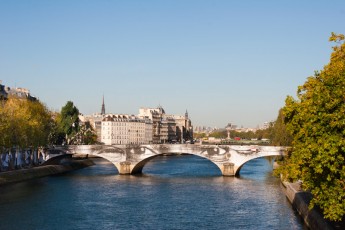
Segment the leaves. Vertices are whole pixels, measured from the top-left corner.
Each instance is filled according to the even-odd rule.
[[[97,142],[97,136],[95,132],[89,123],[80,124],[79,115],[79,111],[77,107],[70,101],[68,101],[65,106],[62,107],[60,114],[56,114],[56,121],[53,132],[51,137],[52,143],[59,144],[65,143],[68,144],[93,144]]]
[[[270,137],[272,145],[283,146],[290,146],[292,141],[292,137],[290,133],[287,130],[285,123],[284,124],[285,117],[283,113],[283,112],[282,108],[279,112],[278,116],[272,128],[272,131]]]
[[[62,131],[69,136],[70,136],[78,132],[79,124],[79,117],[78,119],[79,114],[79,110],[74,106],[73,102],[69,101],[68,101],[64,107],[62,107],[61,112],[61,119],[59,123],[59,125]]]
[[[4,149],[15,147],[27,148],[32,147],[34,148],[46,146],[49,144],[62,144],[67,138],[67,143],[72,142],[75,144],[92,144],[97,141],[97,137],[90,124],[83,125],[79,128],[79,110],[69,101],[62,109],[60,114],[50,112],[43,104],[38,101],[32,101],[13,97],[9,97],[6,101],[2,101],[0,105],[0,152]]]
[[[312,206],[317,205],[323,210],[325,217],[331,220],[340,220],[344,217],[345,211],[345,188],[344,183],[345,179],[344,175],[345,163],[345,95],[345,50],[344,35],[337,35],[333,33],[330,40],[339,44],[334,47],[330,62],[321,72],[315,72],[314,76],[308,78],[304,84],[298,87],[297,94],[298,100],[293,99],[291,96],[287,97],[283,111],[285,116],[284,120],[288,129],[293,136],[293,149],[281,170],[283,177],[289,180],[293,180],[302,179],[304,188],[310,190],[313,195]]]
[[[45,146],[48,142],[48,138],[51,128],[51,118],[50,113],[44,105],[37,101],[32,101],[24,99],[14,98],[10,97],[3,106],[0,106],[0,146],[7,148],[10,148],[15,146],[24,147],[34,147]]]

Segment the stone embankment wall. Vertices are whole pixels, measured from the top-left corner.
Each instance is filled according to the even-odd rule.
[[[47,176],[59,174],[86,167],[93,165],[95,165],[93,161],[89,159],[84,159],[86,160],[71,160],[68,162],[64,162],[64,164],[62,165],[48,165],[42,166],[26,169],[15,170],[11,171],[3,172],[0,173],[0,186],[2,185],[19,182],[28,180],[33,179],[35,179]]]
[[[316,230],[329,230],[336,229],[328,221],[324,219],[320,211],[315,208],[309,211],[309,205],[312,195],[308,192],[301,190],[301,186],[300,183],[291,183],[283,182],[285,193],[288,199],[291,203],[293,207],[297,210],[300,215],[304,220],[305,224],[311,229]]]

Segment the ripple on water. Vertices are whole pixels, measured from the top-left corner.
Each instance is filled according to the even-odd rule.
[[[141,176],[120,176],[112,163],[96,158],[97,165],[70,173],[0,188],[0,229],[31,229],[198,229],[303,229],[300,219],[295,214],[279,187],[279,181],[271,175],[271,165],[264,159],[258,159],[245,165],[240,172],[241,177],[222,177],[217,167],[213,164],[204,159],[193,156],[180,156],[155,158],[146,165]]]

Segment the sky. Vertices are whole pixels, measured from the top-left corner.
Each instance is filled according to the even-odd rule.
[[[255,128],[267,121],[274,121],[277,117],[279,109],[284,106],[287,95],[296,96],[297,87],[316,71],[321,70],[329,61],[333,44],[327,41],[332,32],[345,34],[345,0],[339,0],[270,0],[160,0],[96,0],[61,0],[57,1],[47,0],[0,0],[0,79],[3,85],[26,88],[50,109],[60,111],[67,101],[72,101],[83,115],[100,112],[103,94],[107,113],[138,114],[139,107],[150,107],[155,108],[160,105],[164,108],[167,114],[184,114],[187,109],[194,126],[225,127],[228,123]]]

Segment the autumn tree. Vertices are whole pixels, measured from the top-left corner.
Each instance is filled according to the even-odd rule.
[[[43,104],[38,101],[32,101],[14,97],[10,97],[0,108],[0,146],[6,148],[19,147],[23,148],[34,147],[34,148],[44,146],[48,144],[48,137],[51,130],[51,116],[49,111]]]
[[[193,133],[195,139],[201,139],[206,137],[206,133]]]
[[[327,219],[339,221],[344,217],[345,211],[345,119],[345,50],[344,35],[337,35],[333,33],[329,40],[338,44],[333,49],[329,64],[326,65],[322,71],[316,72],[314,76],[308,78],[304,84],[298,87],[297,94],[298,99],[296,100],[290,96],[287,97],[285,106],[283,109],[287,126],[293,137],[293,149],[282,169],[283,176],[289,180],[302,179],[304,189],[308,190],[312,193],[311,208],[315,205],[319,206],[323,211],[324,215]]]
[[[60,126],[61,118],[61,114],[57,112],[53,112],[55,113],[52,113],[52,126],[51,124],[52,129],[50,134],[49,137],[49,143],[55,145],[60,145],[64,143],[66,136],[66,134],[65,134]]]

